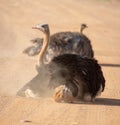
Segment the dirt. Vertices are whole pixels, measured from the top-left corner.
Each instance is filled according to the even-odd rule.
[[[61,1],[53,0],[49,1],[45,0],[5,0],[1,0],[0,3],[0,124],[3,125],[70,125],[119,125],[120,121],[120,74],[119,76],[120,68],[120,13],[120,0],[59,0]],[[52,97],[50,97],[35,99],[19,97],[16,96],[16,92],[24,85],[34,77],[37,73],[35,67],[37,60],[37,56],[33,57],[29,57],[21,52],[31,44],[30,40],[37,37],[42,37],[43,33],[42,35],[39,31],[32,30],[31,26],[33,26],[39,23],[48,23],[50,26],[51,34],[62,31],[79,31],[80,25],[82,23],[86,23],[88,26],[84,33],[91,39],[94,51],[95,51],[95,58],[102,64],[102,68],[106,81],[106,86],[105,90],[95,103],[82,103],[84,102],[76,103],[57,103],[53,101]]]

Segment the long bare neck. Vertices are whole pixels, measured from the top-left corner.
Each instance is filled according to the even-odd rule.
[[[47,49],[49,42],[50,37],[50,33],[48,33],[44,35],[43,45],[38,57],[38,65],[39,67],[42,63],[43,65],[43,59]]]
[[[80,33],[83,34],[83,32],[84,28],[82,27],[81,26]]]

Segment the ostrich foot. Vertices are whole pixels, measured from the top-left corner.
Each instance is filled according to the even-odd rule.
[[[33,93],[34,92],[30,89],[26,89],[25,92],[25,97],[26,97],[30,98],[29,97],[33,98],[37,97],[37,95]]]
[[[89,94],[91,93],[86,93],[85,95],[84,93],[83,101],[88,102],[94,102],[95,101],[95,97],[93,97]]]
[[[60,85],[62,86],[58,86],[57,89],[56,87],[53,95],[54,100],[57,102],[73,102],[74,98],[73,94],[72,94],[71,90],[64,85]]]

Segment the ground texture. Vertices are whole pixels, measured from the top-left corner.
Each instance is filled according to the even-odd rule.
[[[53,0],[33,0],[0,0],[0,125],[89,125],[120,125],[120,4],[119,0],[80,0],[59,0],[61,1]],[[53,101],[51,97],[36,99],[31,99],[27,98],[17,97],[15,95],[17,91],[37,74],[35,67],[37,57],[29,57],[21,52],[32,43],[28,42],[35,37],[42,37],[42,34],[40,32],[32,30],[31,27],[39,23],[49,23],[51,31],[51,34],[61,31],[79,31],[80,23],[85,23],[90,27],[83,32],[91,39],[96,59],[102,64],[102,68],[106,79],[106,87],[104,92],[95,104],[76,103],[76,104],[61,103],[57,103]]]

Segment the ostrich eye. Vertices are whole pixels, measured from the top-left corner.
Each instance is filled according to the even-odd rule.
[[[42,25],[43,28],[45,28],[45,25]]]
[[[48,24],[43,24],[42,27],[46,29],[48,26]]]

